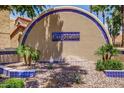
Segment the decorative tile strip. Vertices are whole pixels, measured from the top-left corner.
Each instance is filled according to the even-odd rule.
[[[3,74],[9,77],[21,78],[25,78],[34,77],[36,74],[36,70],[32,69],[33,70],[18,70],[6,67],[2,66],[0,66],[0,74]]]
[[[124,70],[105,70],[104,72],[107,77],[115,77],[124,78]]]

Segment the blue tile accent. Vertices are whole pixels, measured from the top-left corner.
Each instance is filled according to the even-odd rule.
[[[28,71],[24,70],[26,71],[21,70],[23,71],[19,71],[17,70],[18,71],[14,70],[16,71],[10,71],[10,75],[9,73],[10,76],[9,77],[24,78],[34,77],[36,75],[36,71],[34,70],[26,70]]]
[[[108,70],[104,71],[105,75],[108,77],[115,77],[124,78],[124,71],[118,70],[119,71],[110,70],[106,71]]]
[[[52,41],[80,41],[80,32],[52,32]]]
[[[88,18],[95,23],[102,33],[104,37],[104,38],[108,44],[109,43],[110,43],[107,35],[104,29],[95,18],[94,18],[88,14],[82,11],[75,9],[58,9],[56,10],[50,11],[41,16],[34,21],[29,27],[24,35],[23,39],[22,40],[21,44],[25,44],[26,38],[27,40],[28,35],[35,24],[44,18],[52,14],[54,14],[60,12],[73,12],[79,14]]]
[[[0,74],[3,74],[3,68],[0,68]]]
[[[17,54],[17,52],[15,51],[0,51],[0,55],[12,54]]]
[[[0,74],[3,74],[10,77],[20,78],[24,78],[35,77],[36,73],[36,70],[18,70],[10,68],[2,67],[0,67]]]

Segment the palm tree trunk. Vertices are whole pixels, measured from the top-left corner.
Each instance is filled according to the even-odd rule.
[[[31,66],[31,57],[29,55],[28,60],[28,65]]]
[[[121,9],[122,17],[122,47],[124,47],[124,5],[121,5]]]
[[[25,54],[24,57],[24,61],[26,66],[28,64],[26,58]]]
[[[90,13],[92,13],[92,5],[90,5]]]
[[[97,17],[100,15],[98,14],[100,13],[96,12]]]
[[[102,12],[103,22],[104,25],[105,23],[105,14],[106,13]]]

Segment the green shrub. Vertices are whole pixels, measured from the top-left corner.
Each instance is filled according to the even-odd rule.
[[[82,80],[81,77],[82,76],[78,73],[75,73],[74,76],[74,82],[78,84],[80,84]]]
[[[0,88],[24,88],[24,81],[21,79],[11,78],[6,80],[0,84]]]
[[[108,70],[122,70],[123,68],[123,63],[121,61],[117,60],[109,60],[106,62],[104,62],[105,69]]]
[[[124,66],[122,62],[118,60],[110,60],[103,62],[105,61],[98,60],[96,66],[96,70],[100,71],[107,70],[122,70]]]
[[[48,69],[53,69],[53,64],[49,63],[47,66]]]
[[[104,62],[100,60],[98,60],[96,66],[96,70],[101,71],[105,70]]]

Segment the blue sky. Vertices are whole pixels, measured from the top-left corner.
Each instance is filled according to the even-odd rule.
[[[81,8],[85,10],[90,11],[89,6],[90,5],[70,5],[68,6],[73,6]],[[18,17],[20,15],[15,14],[17,15],[13,15],[11,12],[10,17],[10,18],[14,19]],[[52,8],[57,6],[61,6],[59,5],[47,5],[48,10],[50,8]],[[102,18],[101,15],[99,19],[102,21]],[[95,13],[92,14],[97,15]],[[25,15],[24,17],[26,17]],[[64,5],[63,4],[63,6],[64,6]]]

